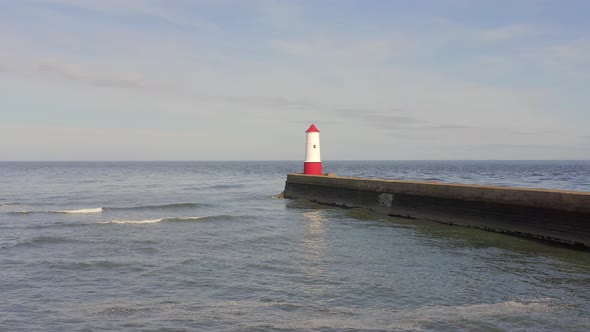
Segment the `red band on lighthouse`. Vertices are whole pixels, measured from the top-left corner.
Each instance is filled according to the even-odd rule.
[[[321,175],[323,174],[322,167],[322,163],[320,162],[304,162],[304,174],[315,175]]]
[[[306,154],[304,164],[304,174],[315,175],[323,175],[322,166],[320,155],[320,145],[319,134],[320,132],[313,123],[306,132]]]

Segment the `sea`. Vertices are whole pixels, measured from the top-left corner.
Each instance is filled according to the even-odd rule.
[[[288,173],[302,172],[302,161],[190,161],[184,162],[0,162],[0,331],[590,331],[590,253],[540,241],[426,221],[383,216],[364,209],[345,209],[320,205],[303,200],[279,199]],[[324,171],[349,176],[590,191],[590,161],[324,161]]]

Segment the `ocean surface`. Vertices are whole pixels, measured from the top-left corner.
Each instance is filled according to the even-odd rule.
[[[590,331],[590,253],[517,237],[425,221],[382,216],[363,209],[340,209],[298,200],[278,199],[288,172],[301,172],[302,162],[0,162],[0,331],[463,331]],[[439,161],[325,161],[324,170],[337,175],[563,189],[590,191],[590,161]]]

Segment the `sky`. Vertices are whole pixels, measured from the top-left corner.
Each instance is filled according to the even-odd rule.
[[[590,159],[590,5],[590,1],[558,0],[358,0],[311,0],[307,1],[269,0],[0,0],[0,160],[304,160],[305,130],[314,122],[321,132],[322,160],[327,160]]]

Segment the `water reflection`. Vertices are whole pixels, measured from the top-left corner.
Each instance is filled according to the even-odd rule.
[[[327,242],[325,238],[326,234],[326,230],[329,220],[323,214],[324,210],[311,210],[303,213],[303,217],[306,219],[303,240],[303,249],[299,266],[305,277],[305,281],[303,285],[306,294],[314,298],[318,296],[324,297],[327,293],[326,284],[329,281],[328,268],[330,261],[326,254]]]
[[[329,220],[322,214],[323,210],[314,210],[303,213],[303,216],[307,219],[306,226],[306,233],[309,235],[321,235],[324,233],[326,224]]]

